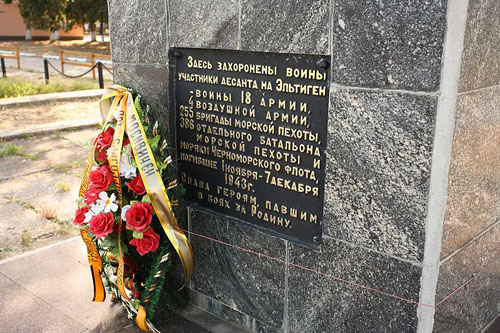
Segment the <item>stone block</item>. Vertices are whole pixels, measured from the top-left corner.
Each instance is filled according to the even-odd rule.
[[[332,22],[333,33],[331,49],[332,55],[332,82],[349,86],[390,88],[417,91],[435,91],[439,89],[440,70],[446,20],[446,1],[427,1],[429,2],[391,0],[387,1],[349,0],[335,1]]]
[[[471,282],[463,288],[460,289],[444,302],[436,308],[434,332],[481,332],[500,312],[500,257],[498,253],[498,247],[500,236],[500,223],[495,227],[440,265],[436,302],[438,302],[455,290],[475,274],[476,280]]]
[[[167,133],[171,144],[173,144],[173,137],[174,133],[168,131],[172,128],[170,124],[173,119],[173,114],[168,111],[168,70],[167,66],[139,64],[115,64],[114,69],[114,83],[126,86],[141,95],[145,103],[149,105],[153,114],[152,121],[159,120],[159,128],[161,134]]]
[[[237,0],[171,0],[167,1],[169,8],[170,47],[208,48],[213,49],[238,49],[239,21],[239,5]]]
[[[196,266],[193,278],[193,289],[202,293],[218,301],[232,309],[243,312],[256,319],[277,328],[281,327],[284,310],[285,286],[285,264],[200,237],[195,235],[191,235],[191,242],[196,258],[200,258]],[[216,218],[210,215],[197,211],[192,219],[191,226],[193,232],[219,240],[236,246],[284,260],[285,256],[285,241],[281,240],[260,232],[223,219]]]
[[[417,324],[417,306],[409,303],[352,285],[306,270],[291,266],[289,270],[288,304],[289,332],[402,332],[415,332]],[[309,251],[290,243],[289,250],[291,262],[320,272],[367,286],[418,302],[419,298],[421,267],[327,238],[323,242],[320,254]]]
[[[441,258],[444,258],[465,244],[494,223],[500,216],[500,152],[497,144],[500,140],[500,86],[492,88],[459,95],[456,106],[456,116],[448,185],[448,193],[447,206],[444,224]]]
[[[459,83],[459,91],[462,92],[500,84],[500,53],[497,46],[500,45],[500,2],[491,0],[470,0],[469,3],[462,61],[461,73]]]
[[[324,218],[324,233],[333,237],[406,259],[420,262],[423,256],[424,232],[427,204],[436,102],[436,97],[409,94],[387,93],[373,91],[332,89],[328,125]]]
[[[152,63],[167,64],[167,59],[168,37],[167,25],[166,2],[149,0],[141,1],[127,1],[109,0],[109,12],[111,47],[111,51],[113,62],[139,63]]]
[[[281,0],[259,1],[241,0],[241,50],[270,52],[316,54],[328,54],[328,45],[330,1],[326,0],[285,1]]]

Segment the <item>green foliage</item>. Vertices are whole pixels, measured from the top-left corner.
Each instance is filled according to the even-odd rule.
[[[82,25],[88,22],[90,31],[95,31],[96,27],[96,22],[106,23],[108,22],[107,1],[103,0],[73,0],[69,1],[65,11],[68,25],[70,26],[77,25]]]
[[[0,78],[0,98],[16,97],[58,92],[95,89],[96,87],[96,83],[90,79],[86,78],[82,78],[76,79],[72,82],[64,82],[56,80],[52,80],[49,84],[41,83],[37,83],[23,79],[17,78]]]
[[[32,28],[54,31],[64,26],[66,6],[68,2],[64,0],[15,0],[16,3],[25,22],[25,23],[30,24]]]

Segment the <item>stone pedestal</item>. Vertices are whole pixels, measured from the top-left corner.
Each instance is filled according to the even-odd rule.
[[[500,2],[491,0],[390,1],[318,0],[284,1],[217,0],[109,1],[111,44],[115,82],[137,90],[153,108],[164,130],[172,129],[173,109],[168,106],[169,82],[168,49],[179,47],[331,55],[331,76],[323,234],[321,253],[310,251],[292,243],[235,223],[192,210],[189,231],[281,260],[277,261],[203,238],[191,236],[197,264],[191,287],[194,305],[253,332],[478,332],[492,324],[500,313],[500,151]],[[400,299],[337,280],[333,276],[367,286],[404,299]],[[283,262],[293,263],[325,274],[321,275]],[[457,289],[474,276],[474,280]]]

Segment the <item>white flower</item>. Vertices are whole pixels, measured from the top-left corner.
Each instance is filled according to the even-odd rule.
[[[99,198],[96,202],[99,207],[100,208],[97,208],[105,213],[111,212],[109,211],[115,212],[118,210],[118,206],[115,201],[116,200],[115,193],[111,194],[111,198],[110,196],[109,198],[107,192],[103,191],[103,192],[99,193]]]
[[[132,179],[136,177],[137,175],[137,168],[131,166],[130,161],[130,157],[125,154],[121,154],[120,159],[120,176],[122,176],[126,178],[127,179]]]
[[[126,217],[125,215],[129,208],[130,210],[131,206],[129,205],[125,205],[127,206],[122,207],[121,218],[124,221],[126,221]]]
[[[103,209],[102,209],[100,205],[98,205],[95,203],[94,203],[89,207],[89,211],[85,213],[85,216],[84,223],[88,223],[92,218],[92,217],[97,215],[102,212]]]

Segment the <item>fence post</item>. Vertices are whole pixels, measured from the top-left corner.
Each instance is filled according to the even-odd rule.
[[[0,61],[1,63],[2,77],[5,77],[3,78],[7,77],[5,63],[3,56],[2,58],[1,56]]]
[[[19,46],[16,46],[16,51],[17,67],[19,69],[21,69],[20,62],[20,53]]]
[[[61,67],[61,71],[64,75],[64,53],[62,49],[60,52],[60,59]]]
[[[104,89],[104,85],[103,70],[103,65],[99,60],[97,63],[98,73],[99,87],[100,89]]]
[[[94,53],[91,53],[91,67],[94,67],[95,63],[95,57]],[[96,78],[95,73],[95,68],[92,69],[93,80],[97,79]]]
[[[48,59],[44,59],[44,67],[45,83],[48,84],[49,84],[49,74]]]

